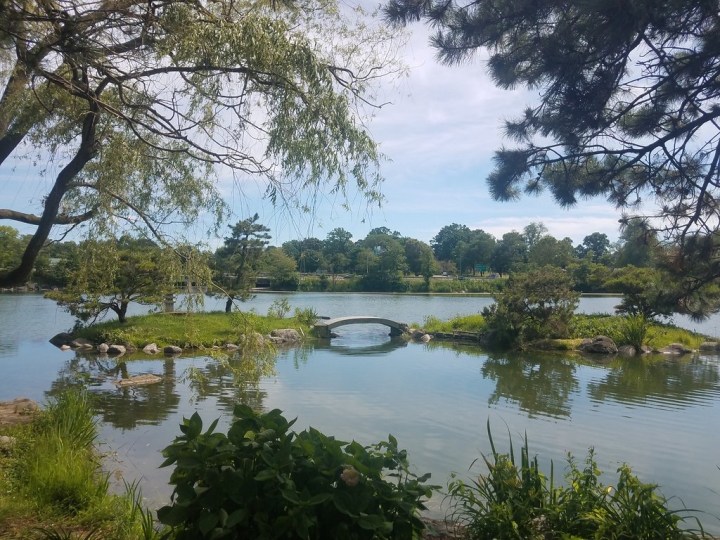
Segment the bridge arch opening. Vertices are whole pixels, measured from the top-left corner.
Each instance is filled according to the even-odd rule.
[[[390,327],[390,336],[398,336],[407,332],[408,328],[406,324],[380,317],[366,316],[352,316],[348,317],[342,317],[317,321],[314,327],[317,335],[322,338],[330,338],[332,335],[332,330],[338,327],[357,324],[381,324]]]

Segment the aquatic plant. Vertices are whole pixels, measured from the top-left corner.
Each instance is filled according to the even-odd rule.
[[[552,463],[548,476],[540,470],[537,457],[531,457],[526,435],[517,461],[511,439],[508,453],[497,452],[488,421],[487,428],[492,453],[490,457],[481,456],[488,472],[467,483],[454,474],[449,484],[451,518],[463,526],[471,539],[499,538],[508,539],[570,539],[575,538],[614,539],[685,539],[705,537],[699,522],[690,510],[676,511],[668,509],[668,500],[657,490],[657,486],[641,482],[625,463],[618,468],[618,480],[614,487],[603,485],[599,479],[601,472],[597,466],[593,450],[589,450],[582,469],[569,454],[564,485],[555,485]],[[698,528],[694,530],[682,527],[693,520]]]

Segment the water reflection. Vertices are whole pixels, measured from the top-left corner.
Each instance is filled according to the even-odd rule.
[[[11,357],[17,354],[18,349],[16,340],[8,342],[4,342],[0,341],[0,358],[5,357]]]
[[[171,358],[162,362],[162,373],[157,373],[164,378],[160,383],[144,386],[103,389],[95,392],[95,401],[101,420],[117,428],[129,430],[141,425],[158,425],[169,417],[170,412],[176,410],[179,405],[181,398],[176,388],[176,381],[175,364]],[[120,362],[119,364],[127,376],[127,362]]]
[[[502,399],[514,402],[531,417],[542,415],[553,417],[568,417],[571,413],[571,395],[578,391],[579,384],[575,374],[577,366],[576,362],[570,358],[537,354],[494,354],[490,353],[481,370],[484,378],[495,381],[496,385],[488,401],[491,405],[496,404]]]
[[[702,403],[711,404],[717,400],[720,378],[720,370],[716,357],[698,356],[670,357],[659,355],[647,355],[642,357],[628,358],[615,358],[609,363],[607,373],[603,380],[590,382],[588,386],[589,395],[596,402],[614,401],[625,404],[636,404],[652,402],[657,406],[677,408],[687,408]]]
[[[178,433],[178,424],[197,410],[206,423],[220,416],[219,431],[227,428],[235,403],[243,402],[257,409],[279,408],[292,418],[297,417],[299,430],[310,425],[344,440],[356,439],[368,444],[394,434],[402,442],[418,472],[431,472],[434,480],[442,485],[452,471],[464,471],[480,453],[487,453],[486,420],[505,422],[509,433],[526,433],[543,459],[561,461],[568,451],[580,456],[594,445],[607,472],[627,460],[644,480],[660,483],[667,494],[677,495],[686,505],[704,509],[717,505],[717,497],[707,502],[709,490],[716,489],[718,474],[714,459],[687,460],[688,447],[698,455],[712,455],[720,445],[720,432],[707,429],[716,420],[720,394],[720,374],[717,357],[675,358],[663,357],[619,358],[606,363],[594,363],[572,354],[493,354],[474,346],[406,343],[380,335],[375,342],[369,330],[359,328],[357,341],[349,334],[336,341],[280,350],[277,355],[232,355],[118,360],[78,355],[62,356],[64,364],[52,386],[52,393],[70,385],[87,384],[96,396],[103,429],[101,437],[116,454],[127,480],[142,479],[143,491],[155,507],[167,502],[169,469],[158,469],[163,457],[159,453]],[[113,380],[143,373],[163,375],[163,383],[140,388],[116,388]]]
[[[101,421],[119,429],[130,430],[142,425],[157,425],[165,421],[179,406],[183,398],[199,403],[211,398],[216,401],[215,408],[228,415],[232,414],[235,404],[244,403],[258,410],[262,409],[266,393],[261,387],[261,381],[275,374],[275,350],[246,355],[239,353],[195,356],[193,364],[178,371],[175,358],[169,357],[151,358],[111,358],[106,355],[76,353],[61,368],[47,395],[54,396],[71,387],[88,387],[92,391],[97,411]],[[162,376],[162,381],[156,384],[118,387],[115,381],[146,373]]]
[[[189,368],[183,378],[192,393],[192,399],[199,403],[214,397],[217,401],[216,408],[230,416],[236,404],[241,403],[245,404],[256,410],[263,410],[263,402],[268,393],[261,387],[261,380],[275,376],[276,355],[274,350],[255,351],[251,354],[244,354],[238,351],[230,355],[216,355],[201,366]]]
[[[379,355],[386,354],[398,349],[404,348],[408,346],[408,341],[401,337],[394,337],[375,344],[358,346],[356,345],[333,342],[336,340],[327,339],[318,341],[314,348],[319,349],[326,349],[336,353],[342,356],[356,356]]]
[[[92,390],[97,413],[101,421],[123,430],[131,430],[140,425],[158,425],[167,419],[170,413],[178,408],[181,398],[177,385],[177,376],[174,359],[167,358],[151,361],[135,360],[127,360],[120,358],[110,358],[104,355],[76,353],[60,370],[58,379],[52,383],[48,395],[56,395],[69,387],[86,386]],[[114,384],[116,380],[150,372],[162,376],[162,381],[151,385],[131,387],[119,387]]]

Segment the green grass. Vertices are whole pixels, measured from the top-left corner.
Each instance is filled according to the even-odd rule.
[[[576,339],[593,337],[599,335],[604,335],[610,337],[619,345],[627,344],[631,337],[628,332],[635,329],[628,328],[628,320],[624,317],[612,315],[586,315],[578,314],[573,317],[570,327],[571,331],[571,337]],[[703,341],[707,341],[707,337],[697,333],[670,325],[658,323],[649,323],[645,337],[645,344],[653,348],[660,349],[672,343],[681,343],[692,349],[697,349]]]
[[[75,333],[96,343],[105,342],[126,343],[140,348],[149,343],[156,343],[159,347],[174,345],[182,347],[203,348],[230,343],[237,343],[242,335],[253,332],[267,335],[272,329],[291,328],[301,330],[307,334],[311,328],[305,318],[282,318],[264,317],[254,313],[236,312],[229,314],[222,312],[195,313],[182,314],[167,314],[163,313],[129,317],[125,324],[114,321],[90,326]]]
[[[2,433],[16,438],[16,444],[0,458],[0,538],[112,538],[118,540],[144,538],[143,523],[147,529],[146,515],[139,507],[137,491],[130,490],[126,496],[109,495],[108,490],[108,475],[102,471],[100,459],[94,448],[97,432],[91,405],[86,393],[70,391],[60,395],[28,425],[4,429]]]
[[[475,332],[481,332],[485,330],[486,324],[484,317],[480,314],[472,314],[474,315],[458,316],[447,321],[443,321],[436,317],[432,316],[427,317],[422,325],[414,325],[421,326],[427,332],[445,332],[449,333],[454,331]]]

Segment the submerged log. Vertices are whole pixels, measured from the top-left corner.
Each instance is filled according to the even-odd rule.
[[[115,381],[115,384],[120,387],[135,386],[140,386],[154,384],[161,382],[163,378],[157,375],[151,374],[144,374],[130,377],[126,379],[122,379]]]

